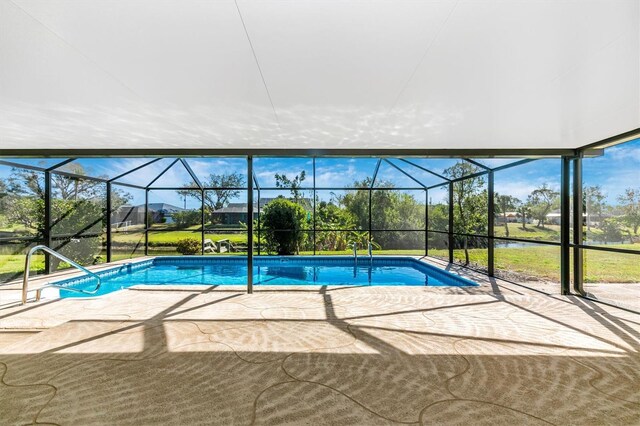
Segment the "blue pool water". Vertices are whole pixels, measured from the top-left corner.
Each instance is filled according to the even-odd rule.
[[[275,285],[343,285],[370,286],[473,286],[477,284],[454,275],[415,259],[406,257],[359,258],[357,264],[352,257],[277,257],[262,256],[254,258],[254,286]],[[94,295],[101,295],[137,285],[246,285],[247,270],[246,257],[185,257],[160,257],[117,267],[100,273],[102,284],[100,290]],[[81,277],[56,283],[82,290],[94,290],[96,283],[95,278]],[[60,290],[60,297],[86,297],[86,294]]]

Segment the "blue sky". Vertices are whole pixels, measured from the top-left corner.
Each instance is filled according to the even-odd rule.
[[[640,188],[640,138],[630,142],[609,148],[605,150],[605,155],[601,157],[588,158],[583,161],[583,178],[585,185],[600,185],[609,203],[615,204],[618,196],[623,193],[625,188]]]
[[[600,185],[609,203],[614,203],[625,188],[640,186],[640,139],[606,149],[604,157],[586,158],[583,163],[584,185]],[[495,176],[495,189],[497,193],[508,194],[523,199],[535,188],[545,183],[558,191],[560,184],[560,161],[556,159],[541,159],[524,165],[498,172]],[[376,158],[316,158],[316,187],[346,187],[373,175],[377,162]],[[307,175],[302,187],[309,188],[313,186],[313,160],[309,158],[260,158],[254,158],[254,170],[261,188],[275,186],[274,174],[286,174],[290,179],[304,170]],[[418,188],[418,184],[397,170],[393,165],[401,168],[426,185],[433,185],[443,181],[437,177],[398,159],[391,159],[389,163],[382,161],[377,179],[390,181],[397,187]],[[187,160],[194,173],[200,180],[205,181],[210,173],[218,174],[239,173],[246,179],[246,161],[242,158],[191,158]],[[113,177],[152,160],[148,158],[121,158],[117,159],[80,159],[73,163],[81,164],[90,175]],[[175,159],[163,158],[120,180],[126,183],[147,185]],[[181,163],[177,162],[159,179],[152,187],[194,185],[190,175]],[[407,159],[412,162],[440,174],[448,167],[456,163],[454,159]],[[175,191],[152,191],[149,202],[164,202],[184,207],[184,201]],[[133,196],[132,204],[144,203],[144,191],[121,187]],[[518,159],[477,160],[492,168]],[[26,164],[50,166],[59,160],[24,160],[15,160]],[[10,167],[0,165],[0,178],[7,178],[10,173]],[[437,203],[442,195],[433,190],[432,200]],[[198,207],[194,199],[187,199],[187,207]],[[330,191],[323,191],[318,194],[325,199],[330,198]],[[274,196],[279,192],[265,191],[262,196]],[[61,170],[71,170],[71,165],[66,165]],[[246,198],[245,193],[237,201],[243,202]]]

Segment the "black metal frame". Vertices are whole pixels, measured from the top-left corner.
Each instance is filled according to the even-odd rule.
[[[429,233],[447,234],[449,262],[454,263],[454,242],[456,237],[475,237],[488,239],[488,275],[493,277],[495,270],[494,247],[497,240],[557,246],[561,251],[561,294],[576,294],[589,297],[583,289],[583,250],[594,250],[639,255],[639,251],[587,245],[583,244],[582,165],[583,158],[602,155],[605,148],[640,137],[640,128],[629,132],[575,149],[459,150],[405,149],[401,150],[389,149],[347,150],[335,149],[313,150],[247,149],[214,149],[194,150],[188,149],[134,150],[88,150],[84,149],[66,150],[0,150],[0,165],[43,172],[45,180],[45,233],[42,237],[47,247],[52,244],[51,221],[52,174],[104,183],[107,187],[106,212],[107,261],[112,261],[112,242],[111,219],[113,185],[145,190],[145,255],[148,255],[150,226],[149,221],[149,190],[182,190],[184,187],[154,187],[153,184],[178,162],[182,164],[196,185],[192,189],[201,191],[201,238],[203,244],[205,237],[205,210],[204,195],[207,190],[220,189],[246,190],[248,213],[248,266],[253,262],[253,227],[254,189],[258,200],[257,254],[261,256],[260,231],[260,208],[261,190],[288,190],[275,187],[261,187],[254,171],[253,160],[257,157],[313,157],[313,187],[300,189],[313,192],[313,243],[315,255],[316,233],[329,230],[317,227],[316,214],[317,191],[336,190],[369,190],[369,218],[367,230],[370,242],[375,232],[397,231],[425,233],[424,255],[429,255]],[[559,158],[561,163],[561,238],[559,242],[495,236],[494,174],[542,158]],[[372,222],[372,193],[377,190],[425,191],[425,229],[374,229]],[[487,234],[465,234],[453,230],[454,212],[452,187],[453,183],[485,175],[488,177],[487,195],[488,220]],[[316,157],[378,157],[370,187],[316,187]],[[247,160],[247,187],[216,188],[204,186],[190,167],[188,156],[199,157],[241,157]],[[74,174],[59,168],[81,157],[124,157],[129,156],[152,156],[157,157],[111,179]],[[416,157],[441,158],[456,158],[480,168],[479,172],[456,179],[450,179],[411,160]],[[429,229],[429,190],[444,186],[448,187],[448,227],[446,231]],[[174,157],[173,161],[146,185],[133,185],[119,180],[166,157]],[[388,188],[375,186],[382,161],[413,181],[418,186]],[[29,157],[38,158],[59,156],[67,158],[50,167],[38,167],[5,160],[1,157]],[[419,169],[436,177],[443,182],[428,186],[408,172],[406,167]],[[513,157],[515,162],[492,168],[471,158]],[[46,256],[46,273],[51,273],[51,261]],[[252,289],[252,278],[249,272],[248,291]],[[331,230],[332,231],[363,231],[359,229]],[[571,219],[574,226],[571,232]]]
[[[585,250],[605,251],[612,253],[637,255],[640,264],[640,251],[588,245],[583,242],[584,229],[583,180],[583,159],[588,157],[588,153],[595,151],[604,152],[604,149],[640,138],[640,128],[639,128],[597,142],[586,145],[576,150],[576,155],[572,158],[573,170],[573,241],[569,244],[573,251],[573,291],[578,295],[594,301],[611,305],[626,310],[634,311],[607,300],[597,299],[584,290],[584,258]],[[568,258],[566,268],[571,267],[570,262]]]

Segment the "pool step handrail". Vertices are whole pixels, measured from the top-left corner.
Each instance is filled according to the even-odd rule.
[[[36,291],[36,301],[40,300],[42,289],[47,287],[60,288],[64,289],[68,291],[82,293],[91,295],[96,293],[100,289],[101,283],[101,279],[98,275],[63,255],[45,245],[36,245],[29,250],[26,256],[22,290],[22,304],[26,304],[27,300],[31,258],[36,251],[44,251],[93,277],[97,279],[97,284],[94,290],[90,291],[77,289],[55,284],[47,284]]]
[[[371,242],[369,240],[368,245],[368,254],[370,259],[372,259],[373,255],[372,256],[373,247]]]
[[[353,246],[353,252],[354,258],[354,262],[357,263],[357,244],[354,242],[352,246]]]

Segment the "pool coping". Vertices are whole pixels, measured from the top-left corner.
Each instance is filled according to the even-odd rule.
[[[480,272],[451,263],[437,257],[414,255],[400,256],[410,258],[439,270],[448,272],[460,278],[467,279],[477,285],[471,286],[436,286],[430,287],[410,286],[415,291],[426,291],[451,294],[496,294],[497,284],[511,288],[527,291],[526,287],[495,277],[490,277]],[[46,275],[38,275],[31,278],[29,286],[29,303],[33,302],[36,291],[52,282],[62,281],[67,278],[81,277],[85,274],[74,269],[69,269]],[[4,309],[19,304],[22,285],[22,279],[0,284],[0,308]],[[162,256],[146,256],[133,259],[122,259],[108,263],[93,265],[86,267],[93,272],[103,271],[119,266],[143,262]],[[317,289],[322,286],[316,285],[297,286],[283,285],[273,286],[262,285],[254,287],[254,292],[265,291],[296,291]],[[140,290],[144,286],[149,291],[161,291],[168,288],[167,286],[149,285],[128,287],[129,290]],[[384,292],[390,289],[396,291],[402,286],[367,286],[368,291]],[[246,292],[247,285],[224,285],[224,291]],[[175,285],[180,287],[195,290],[199,288],[211,288],[216,286],[182,285]],[[351,287],[351,285],[333,285],[334,289]],[[376,257],[382,258],[393,257],[390,255],[380,255]],[[234,256],[215,256],[220,259]],[[45,296],[46,301],[53,300],[49,296]],[[185,256],[171,256],[176,259]],[[215,291],[223,291],[218,286]],[[337,257],[351,258],[346,255]]]

